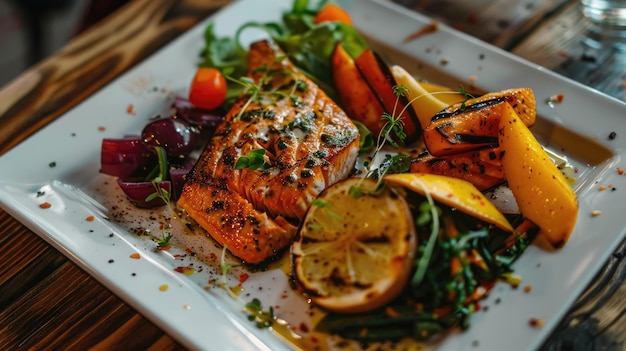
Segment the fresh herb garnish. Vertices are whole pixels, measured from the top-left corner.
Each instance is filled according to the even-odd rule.
[[[266,311],[263,310],[261,300],[254,298],[249,302],[244,304],[245,311],[249,311],[248,320],[255,322],[256,326],[259,328],[268,328],[272,326],[275,318],[273,307],[271,307]],[[222,285],[229,295],[232,298],[238,301],[243,302],[237,294],[228,284],[228,274],[235,266],[226,263],[226,257],[227,247],[223,246],[220,261],[220,266]]]
[[[416,263],[416,270],[411,280],[411,286],[418,286],[423,280],[429,265],[431,258],[439,233],[439,215],[438,210],[427,188],[423,184],[422,187],[424,189],[427,201],[423,203],[419,207],[419,214],[417,217],[416,223],[431,224],[430,226],[431,230],[426,245],[419,248],[417,252],[421,254]]]
[[[384,160],[380,164],[376,171],[376,177],[380,180],[384,174],[390,174],[405,173],[409,171],[411,163],[410,157],[408,155],[400,153],[395,155],[386,154]]]
[[[242,39],[243,32],[250,29],[259,29],[263,31],[283,50],[285,54],[302,72],[319,86],[332,98],[336,96],[332,79],[332,70],[330,57],[339,42],[352,57],[356,57],[368,47],[366,40],[354,27],[340,22],[327,22],[315,24],[313,20],[314,16],[327,1],[319,1],[315,7],[311,7],[308,0],[296,0],[290,10],[283,13],[281,21],[264,23],[251,21],[239,27],[234,37],[218,37],[215,33],[214,22],[208,25],[204,33],[205,45],[200,54],[202,59],[200,65],[214,67],[220,69],[225,76],[231,76],[235,81],[247,75],[247,66],[248,50],[244,46]],[[226,106],[230,106],[241,93],[242,87],[237,84],[229,84]],[[304,88],[299,82],[295,89]]]
[[[389,144],[398,149],[401,143],[403,143],[407,136],[404,130],[404,124],[402,120],[402,116],[408,107],[410,107],[410,103],[401,108],[398,106],[401,97],[405,97],[408,92],[408,88],[401,86],[394,86],[393,91],[396,99],[392,113],[385,112],[381,117],[385,122],[376,140],[376,144],[370,158],[373,159],[380,153],[385,145]],[[378,179],[377,191],[381,188],[382,179],[385,174],[390,173],[398,173],[408,170],[410,166],[410,160],[408,155],[399,154],[395,156],[386,155],[383,163],[378,169],[370,170],[370,163],[364,164],[365,172],[363,178],[373,177]],[[349,192],[353,197],[358,198],[363,195],[363,191],[359,185],[350,187]]]
[[[169,233],[164,235],[157,241],[157,247],[160,249],[164,249],[168,248],[171,244],[172,233]]]
[[[248,168],[252,170],[265,170],[269,168],[269,164],[265,160],[266,149],[256,149],[251,151],[247,156],[241,156],[236,162],[234,168],[237,169],[241,169]]]
[[[222,250],[221,258],[220,263],[220,270],[221,274],[222,286],[233,299],[239,299],[238,295],[229,287],[228,281],[227,274],[234,266],[226,264],[226,256],[227,248],[225,245]]]
[[[158,160],[158,164],[156,168],[157,175],[152,174],[148,176],[148,180],[150,180],[155,188],[155,192],[150,194],[145,198],[145,202],[149,202],[158,198],[162,200],[167,206],[171,208],[174,213],[171,203],[171,195],[165,188],[161,187],[160,183],[167,180],[169,177],[169,163],[167,154],[165,149],[159,146],[155,146],[154,148],[156,152]]]
[[[366,154],[373,148],[375,144],[373,135],[371,131],[362,123],[356,120],[352,120],[356,127],[359,133],[359,155],[361,156]]]
[[[477,224],[476,219],[446,206],[437,204],[413,193],[411,202],[417,205],[413,210],[418,231],[418,243],[415,272],[408,287],[397,300],[384,308],[355,316],[337,313],[328,313],[318,325],[320,331],[338,334],[343,337],[364,342],[382,340],[391,341],[409,337],[422,340],[455,327],[466,329],[469,325],[469,318],[477,309],[477,301],[488,292],[482,283],[503,280],[512,285],[520,284],[519,277],[511,273],[511,265],[522,253],[528,243],[528,238],[520,233],[512,234]]]
[[[469,99],[475,98],[474,97],[471,93],[467,92],[463,86],[461,85],[458,92],[464,96],[466,100],[462,102],[460,107],[461,111],[465,110],[466,106],[466,101]]]
[[[333,204],[329,202],[317,199],[314,199],[312,203],[313,206],[316,206],[324,209],[327,215],[332,218],[338,220],[343,220],[343,217],[332,210]]]
[[[268,328],[272,326],[274,322],[274,311],[271,305],[267,311],[263,310],[261,301],[257,298],[252,298],[254,299],[245,305],[248,312],[251,312],[248,316],[248,321],[253,321],[258,328]]]

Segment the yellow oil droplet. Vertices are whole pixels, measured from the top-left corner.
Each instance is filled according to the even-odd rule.
[[[164,285],[159,286],[159,290],[161,291],[165,291],[169,289],[167,288],[169,288],[167,284],[162,284]]]

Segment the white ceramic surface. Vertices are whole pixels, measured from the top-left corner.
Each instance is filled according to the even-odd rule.
[[[266,21],[278,19],[281,10],[290,7],[291,0],[262,1],[240,0],[196,27],[0,158],[0,205],[156,324],[191,349],[224,350],[272,350],[291,349],[279,337],[265,329],[258,329],[248,321],[239,304],[218,288],[206,289],[211,279],[220,279],[219,261],[204,263],[182,252],[155,250],[154,241],[129,233],[136,226],[152,227],[155,234],[167,214],[136,210],[127,206],[109,178],[99,174],[100,141],[104,138],[138,133],[149,118],[164,110],[175,93],[184,93],[195,69],[205,26],[214,20],[218,35],[232,34],[239,25],[248,20]],[[626,149],[626,105],[440,24],[437,31],[406,43],[405,37],[433,21],[383,0],[355,0],[341,2],[352,14],[355,24],[389,62],[399,63],[418,76],[452,86],[461,84],[488,91],[525,86],[533,88],[538,100],[539,123],[532,129],[542,142],[566,156],[577,167],[579,180],[576,187],[580,202],[579,219],[568,246],[556,252],[547,252],[531,246],[514,267],[532,289],[530,293],[498,284],[482,305],[490,309],[473,315],[470,330],[451,335],[432,347],[444,350],[530,350],[538,347],[624,237],[626,220],[623,215],[622,193],[626,187],[626,177],[617,173],[617,167],[626,168],[623,158]],[[296,326],[307,321],[305,303],[290,290],[284,272],[278,268],[267,272],[251,273],[240,296],[244,301],[259,296],[266,306],[277,305],[276,314]],[[175,267],[194,265],[199,273],[189,276],[177,273]],[[238,277],[247,272],[234,267],[229,276],[229,284],[236,284]],[[562,93],[566,98],[559,104],[548,104],[547,98]],[[546,320],[543,328],[531,328],[528,321],[533,318]],[[219,253],[219,248],[198,245],[195,250]],[[616,191],[599,191],[598,186],[616,186]],[[53,204],[49,210],[38,208],[44,200]],[[134,105],[135,115],[126,112],[129,104]],[[592,210],[601,210],[601,216],[591,217]],[[141,259],[130,259],[131,253],[140,253]],[[610,132],[617,132],[614,140],[607,139]],[[257,38],[255,33],[248,36],[248,41]],[[85,220],[90,215],[96,216],[94,221]]]

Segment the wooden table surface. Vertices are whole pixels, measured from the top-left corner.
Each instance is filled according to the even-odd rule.
[[[183,350],[182,346],[126,304],[47,243],[5,212],[0,209],[0,350],[32,349]],[[62,50],[31,68],[0,90],[0,156],[30,135],[58,117],[118,76],[226,4],[229,0],[134,0],[74,39]],[[512,1],[462,0],[397,0],[404,6],[429,14],[458,28],[544,66],[626,101],[626,60],[620,43],[607,42],[589,34],[590,27],[576,10],[577,1],[551,0],[518,2]],[[548,350],[626,350],[626,294],[625,241],[614,253],[588,289],[578,300],[542,348]]]

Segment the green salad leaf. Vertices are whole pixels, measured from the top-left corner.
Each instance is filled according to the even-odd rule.
[[[225,106],[229,108],[240,94],[243,88],[231,81],[239,79],[247,74],[248,69],[247,65],[248,49],[241,40],[244,31],[254,29],[264,31],[268,37],[282,49],[293,64],[318,85],[332,98],[336,97],[332,76],[331,57],[336,46],[340,43],[352,57],[356,57],[368,47],[365,38],[353,27],[344,23],[336,22],[313,23],[314,16],[327,1],[321,1],[315,8],[311,8],[308,0],[295,0],[291,10],[284,12],[280,21],[264,23],[254,21],[248,22],[239,27],[234,37],[218,37],[215,33],[215,24],[211,23],[207,26],[204,35],[205,45],[200,53],[201,59],[200,66],[208,66],[217,68],[226,76],[231,78],[228,85],[228,92]]]

